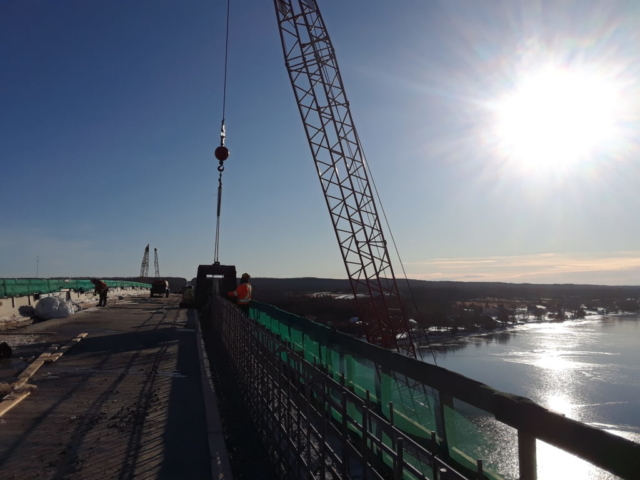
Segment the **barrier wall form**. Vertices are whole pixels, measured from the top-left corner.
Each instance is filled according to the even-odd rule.
[[[67,280],[63,279],[31,279],[27,278],[11,279],[0,279],[0,298],[6,298],[52,293],[67,289],[83,292],[94,290],[94,285],[87,279],[76,280],[74,279]],[[150,284],[136,282],[105,280],[105,283],[111,288],[151,288]]]
[[[549,411],[528,399],[504,393],[448,370],[388,351],[268,305],[253,301],[249,319],[232,304],[218,297],[212,297],[210,318],[203,317],[220,339],[243,392],[245,405],[260,433],[263,443],[284,478],[349,478],[440,479],[485,479],[517,478],[528,480],[537,479],[536,441],[541,440],[583,459],[622,478],[635,478],[640,468],[640,445]],[[516,469],[506,469],[499,456],[506,450],[511,450]],[[416,385],[416,396],[408,396],[395,383],[403,375],[403,385]],[[406,404],[408,398],[414,398],[412,406]]]

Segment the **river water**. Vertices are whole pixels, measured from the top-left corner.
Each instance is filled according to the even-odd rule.
[[[525,396],[546,407],[569,417],[640,443],[640,319],[636,316],[594,316],[581,320],[558,323],[530,323],[492,334],[457,337],[446,341],[435,342],[434,347],[438,365],[457,372],[503,391]],[[600,480],[617,478],[538,441],[538,466],[540,479],[595,479]]]

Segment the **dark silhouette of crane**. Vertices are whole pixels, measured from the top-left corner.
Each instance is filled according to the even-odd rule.
[[[144,252],[143,259],[141,264],[140,275],[143,278],[148,277],[149,267],[149,245],[147,245]]]
[[[361,144],[355,127],[332,43],[315,0],[274,0],[285,62],[306,134],[354,296],[360,311],[368,342],[388,348],[392,348],[414,358],[417,356],[406,311],[401,299],[377,209]]]
[[[159,263],[158,259],[158,255],[157,248],[154,248],[154,261],[155,273],[155,277],[158,278],[160,277]]]

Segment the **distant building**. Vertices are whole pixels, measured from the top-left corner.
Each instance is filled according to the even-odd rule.
[[[340,300],[350,300],[354,299],[354,295],[352,294],[341,294],[343,295],[338,295],[334,297],[335,299]],[[364,294],[358,294],[357,297],[360,298],[368,298],[368,295]]]
[[[331,292],[317,292],[309,295],[310,297],[317,298],[326,297],[330,297],[332,296]]]

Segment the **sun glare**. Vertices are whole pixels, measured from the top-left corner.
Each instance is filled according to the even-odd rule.
[[[497,116],[496,131],[499,147],[508,158],[523,162],[523,166],[531,169],[564,167],[586,159],[606,147],[608,143],[616,139],[619,110],[622,104],[619,91],[614,82],[602,76],[567,68],[555,68],[549,67],[522,79],[513,91],[498,102],[495,112]]]

